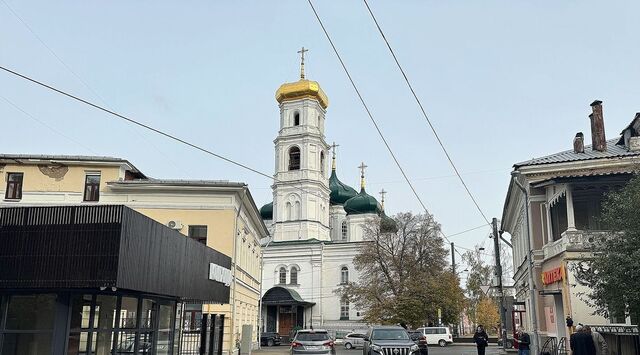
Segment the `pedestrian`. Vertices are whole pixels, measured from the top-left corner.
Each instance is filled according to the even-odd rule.
[[[522,326],[518,326],[518,332],[517,330],[518,338],[513,340],[518,343],[518,355],[529,355],[530,353],[530,346],[531,340],[529,335]]]
[[[592,330],[589,326],[584,326],[585,331],[590,332],[594,343],[594,344],[596,351],[596,355],[607,355],[609,354],[608,350],[608,346],[604,338],[601,334],[597,332]]]
[[[483,355],[485,354],[485,350],[488,345],[488,336],[482,325],[478,325],[473,337],[475,343],[476,343],[478,355]]]
[[[582,324],[579,324],[576,328],[576,332],[570,336],[570,346],[573,355],[596,355],[596,349],[591,333],[587,332]]]

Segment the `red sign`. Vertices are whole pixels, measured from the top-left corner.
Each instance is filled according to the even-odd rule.
[[[565,271],[563,266],[562,266],[555,268],[548,271],[544,271],[542,274],[542,281],[544,285],[552,284],[553,283],[564,280],[565,278]]]

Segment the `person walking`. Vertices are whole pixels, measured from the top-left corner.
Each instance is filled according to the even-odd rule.
[[[529,334],[525,332],[524,327],[520,326],[519,325],[517,333],[518,335],[518,339],[514,339],[518,344],[518,355],[529,355],[530,353],[530,346],[531,340]]]
[[[474,342],[476,343],[478,355],[485,355],[485,350],[488,345],[488,336],[482,325],[478,325],[473,337]]]
[[[596,347],[593,340],[592,335],[588,332],[585,329],[580,323],[576,328],[576,332],[570,336],[570,346],[573,355],[596,355]]]
[[[609,355],[608,346],[604,338],[601,334],[597,332],[592,330],[589,326],[584,326],[585,331],[591,334],[594,344],[596,352],[596,355]]]

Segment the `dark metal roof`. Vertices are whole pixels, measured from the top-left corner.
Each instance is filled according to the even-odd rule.
[[[262,298],[263,305],[292,305],[311,306],[316,304],[314,302],[310,302],[304,301],[300,295],[294,290],[287,288],[279,286],[275,286],[268,290]]]
[[[601,159],[631,156],[639,156],[640,152],[636,151],[634,152],[630,151],[623,145],[617,145],[619,138],[608,140],[606,150],[602,152],[591,149],[591,145],[584,146],[584,153],[577,153],[573,151],[573,149],[521,162],[514,164],[515,169],[526,165],[527,166],[548,164]]]
[[[247,184],[240,182],[231,182],[227,180],[199,180],[177,179],[164,179],[148,178],[146,179],[127,180],[110,182],[111,184],[130,185],[157,185],[180,186],[196,186],[219,187],[243,187]]]

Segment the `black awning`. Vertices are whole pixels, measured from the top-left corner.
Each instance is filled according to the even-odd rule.
[[[305,307],[310,307],[316,304],[313,302],[304,301],[300,295],[294,290],[279,286],[275,286],[267,291],[262,298],[262,305],[297,305]]]
[[[186,300],[198,300],[219,303],[229,303],[229,286],[209,279],[210,264],[216,264],[226,269],[231,269],[231,259],[223,254],[177,232],[127,207],[120,205],[100,205],[94,206],[0,207],[0,289],[95,289],[113,287]]]

